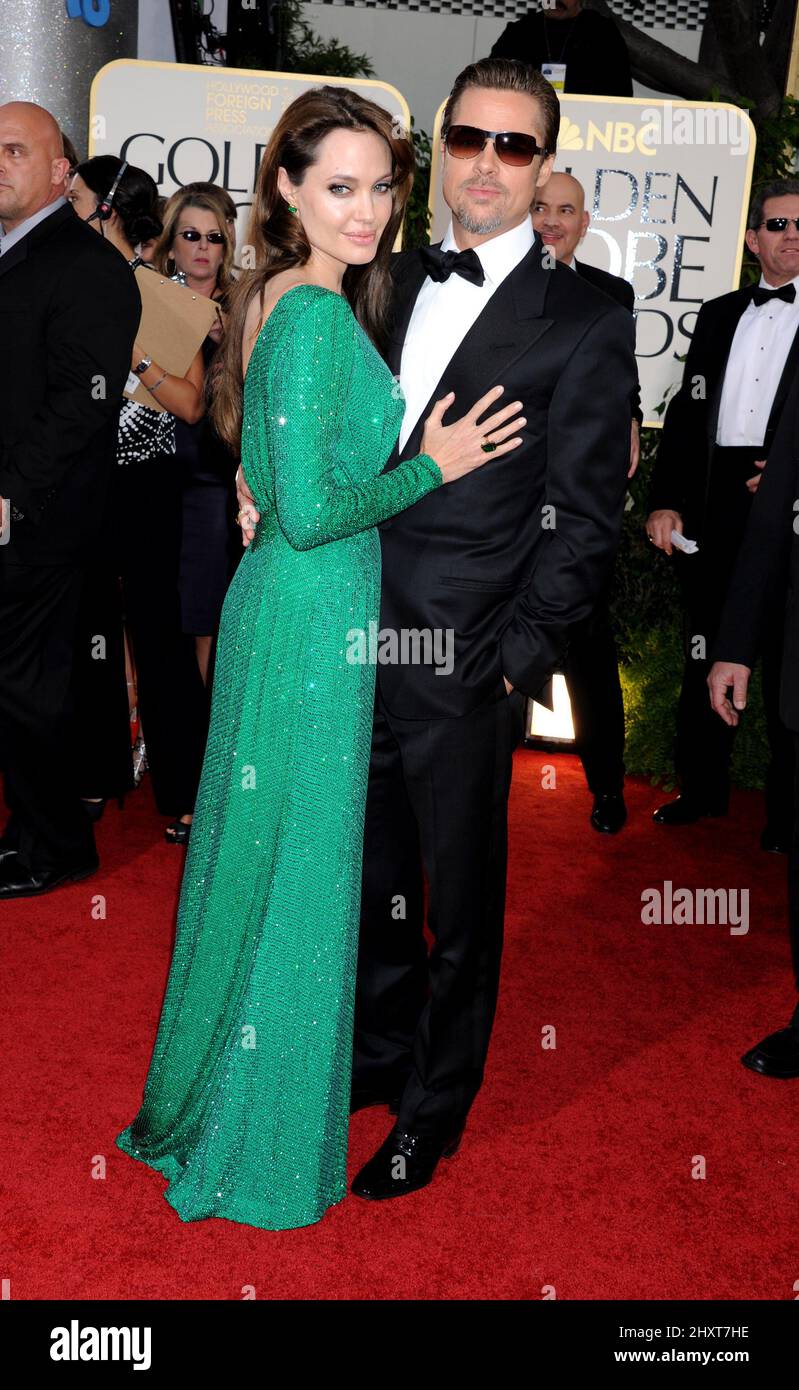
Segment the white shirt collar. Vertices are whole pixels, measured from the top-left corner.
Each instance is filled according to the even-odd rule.
[[[523,258],[534,244],[535,236],[530,217],[526,217],[519,225],[486,241],[475,248],[485,274],[486,280],[495,287]],[[454,236],[452,219],[441,244],[442,251],[458,249]]]

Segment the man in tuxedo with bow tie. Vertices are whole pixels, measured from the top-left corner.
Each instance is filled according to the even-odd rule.
[[[378,654],[376,701],[366,818],[351,1110],[385,1103],[398,1119],[383,1144],[356,1177],[351,1191],[371,1201],[403,1196],[429,1184],[440,1159],[454,1153],[481,1083],[497,999],[504,919],[508,799],[513,751],[522,739],[525,699],[538,693],[562,656],[570,626],[591,613],[612,565],[621,527],[630,451],[630,399],[637,382],[630,312],[557,261],[534,232],[528,210],[551,171],[559,122],[558,97],[539,72],[513,60],[489,57],[463,70],[447,100],[442,133],[443,193],[453,217],[441,244],[400,253],[394,259],[394,322],[386,356],[405,400],[404,424],[385,471],[419,452],[424,421],[436,401],[455,392],[446,420],[460,419],[491,386],[504,385],[504,400],[523,402],[522,446],[381,524],[382,598],[380,629],[388,659]],[[245,545],[259,516],[244,481],[238,479]],[[424,876],[432,947],[428,954],[424,934]]]
[[[513,751],[522,738],[525,697],[537,694],[560,658],[569,627],[591,613],[613,560],[620,531],[630,451],[630,400],[636,381],[631,314],[555,260],[534,232],[528,209],[551,172],[560,117],[556,94],[540,73],[511,59],[487,58],[458,76],[443,115],[443,194],[453,218],[441,244],[395,257],[395,316],[387,357],[406,401],[403,425],[387,470],[419,451],[424,421],[435,401],[455,391],[447,419],[459,419],[488,388],[502,383],[506,401],[521,400],[526,423],[519,448],[381,525],[383,572],[381,631],[450,633],[453,659],[445,666],[423,661],[380,664],[366,817],[360,953],[356,1004],[352,1109],[386,1102],[398,1118],[389,1136],[354,1180],[352,1192],[374,1201],[404,1195],[428,1184],[441,1157],[453,1154],[482,1079],[497,998],[505,900],[507,809]],[[423,871],[427,878],[430,952],[424,940]]]
[[[665,825],[685,825],[704,817],[726,815],[729,792],[729,769],[735,728],[716,718],[707,701],[708,653],[714,642],[729,582],[738,555],[751,506],[799,359],[799,182],[780,181],[755,192],[749,209],[746,245],[761,264],[760,282],[704,303],[698,314],[680,389],[668,406],[652,484],[647,532],[652,542],[671,556],[673,530],[699,542],[698,554],[677,554],[685,606],[685,665],[677,715],[676,765],[681,796],[655,810],[654,820]],[[791,841],[793,744],[778,714],[779,673],[782,649],[782,622],[775,611],[762,637],[763,693],[771,756],[766,785],[766,823],[761,836],[762,849],[787,853]]]

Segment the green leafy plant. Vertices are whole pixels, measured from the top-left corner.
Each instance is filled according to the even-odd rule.
[[[415,174],[413,186],[406,210],[403,228],[403,249],[410,249],[429,244],[429,232],[431,217],[428,205],[431,169],[431,138],[425,131],[417,129],[411,117],[411,138],[414,146],[415,158]]]
[[[281,0],[279,14],[281,40],[280,45],[280,71],[306,73],[323,76],[348,77],[374,77],[374,70],[368,54],[358,54],[334,38],[326,39],[317,34],[305,20],[303,0]],[[253,55],[253,61],[241,65],[255,67],[262,66],[259,55]]]

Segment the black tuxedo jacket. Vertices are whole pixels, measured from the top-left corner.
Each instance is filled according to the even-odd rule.
[[[8,498],[24,519],[12,519],[9,543],[0,547],[0,563],[51,565],[71,562],[96,533],[102,517],[110,471],[115,459],[119,410],[141,312],[139,289],[123,256],[65,205],[52,213],[0,257],[0,379],[3,403],[0,412],[0,496]]]
[[[648,509],[673,509],[683,517],[685,533],[696,540],[704,531],[706,501],[710,480],[710,462],[715,439],[726,365],[739,319],[751,301],[754,289],[750,286],[706,302],[700,309],[685,364],[681,386],[668,405],[654,471]],[[768,456],[792,378],[799,365],[799,335],[798,331],[789,352],[772,406],[763,447],[763,457]]]
[[[797,531],[797,500],[799,496],[799,373],[795,371],[765,468],[752,504],[744,536],[728,592],[719,630],[710,655],[712,660],[736,661],[752,668],[757,657],[764,628],[776,609],[785,610],[785,630],[780,699],[780,714],[787,727],[799,733],[799,535]]]
[[[635,383],[632,318],[616,304],[565,267],[544,268],[538,237],[530,251],[498,287],[451,358],[401,453],[396,447],[385,469],[420,452],[424,423],[436,400],[453,389],[456,398],[444,422],[458,419],[493,385],[504,384],[503,402],[522,400],[523,445],[451,484],[444,485],[380,526],[383,561],[381,626],[394,631],[452,629],[454,670],[437,676],[434,663],[378,665],[380,692],[389,711],[401,717],[422,718],[465,714],[501,689],[503,675],[526,694],[535,695],[558,663],[571,624],[590,614],[614,557],[620,530],[629,457],[629,399]],[[426,272],[416,250],[394,257],[395,319],[387,359],[398,376],[405,334]]]
[[[617,276],[593,266],[579,261],[575,258],[574,265],[577,274],[613,298],[632,314],[634,313],[635,297],[633,286],[621,276]],[[640,384],[636,376],[636,385],[631,397],[631,415],[641,425],[644,419],[640,407]]]

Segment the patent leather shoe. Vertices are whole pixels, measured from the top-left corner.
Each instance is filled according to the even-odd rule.
[[[622,793],[602,793],[595,796],[593,808],[590,819],[591,824],[595,830],[601,833],[612,834],[618,833],[626,822],[627,812],[624,798]]]
[[[741,1060],[745,1067],[760,1074],[780,1079],[790,1079],[799,1077],[799,1030],[789,1026],[769,1035],[744,1055]]]
[[[791,846],[791,829],[784,829],[779,826],[774,826],[767,824],[761,833],[760,846],[763,851],[779,854],[789,854]]]
[[[379,1149],[356,1176],[351,1186],[353,1194],[367,1200],[385,1200],[406,1195],[421,1189],[431,1182],[440,1159],[452,1157],[458,1151],[464,1130],[463,1126],[454,1134],[443,1140],[413,1132],[401,1130],[395,1125]]]
[[[681,795],[671,802],[661,805],[653,814],[653,819],[656,823],[671,826],[680,826],[694,823],[704,817],[721,817],[727,815],[727,806],[720,803],[713,805],[706,804],[689,797]]]
[[[18,855],[12,854],[0,861],[0,901],[14,898],[38,896],[50,891],[64,884],[79,881],[92,875],[99,867],[99,861],[96,857],[91,863],[66,868],[31,870],[20,860]]]

